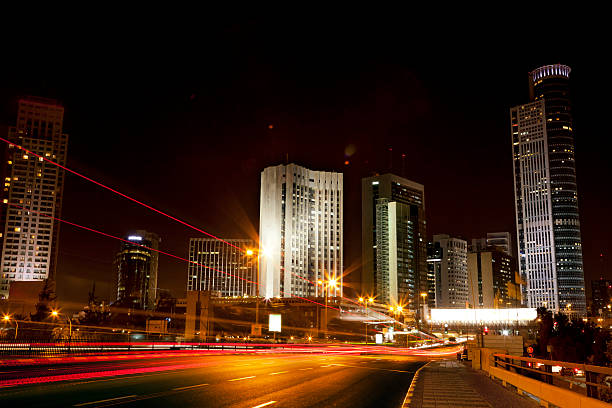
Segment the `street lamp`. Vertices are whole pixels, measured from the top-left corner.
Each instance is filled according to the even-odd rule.
[[[325,295],[325,340],[328,336],[327,323],[328,325],[328,301],[329,293],[331,288],[337,289],[338,281],[336,278],[332,278],[326,281],[320,280],[317,281],[318,285],[322,286],[324,297]]]
[[[69,341],[71,340],[72,330],[72,325],[71,320],[70,318],[66,316],[66,320],[68,321],[69,325]],[[60,316],[59,312],[56,310],[52,310],[51,315],[51,316],[55,318]]]
[[[365,299],[364,297],[359,297],[359,299],[358,299],[360,303],[364,303],[365,307],[366,315],[366,320],[368,316],[368,314],[367,310],[368,308],[368,303],[372,303],[374,302],[374,298],[370,297],[367,298],[369,299]],[[365,327],[365,342],[366,346],[368,344],[367,331],[367,321],[364,321]]]
[[[428,295],[426,292],[424,292],[420,293],[421,298],[422,296],[423,308],[422,306],[423,313],[422,319],[420,319],[419,318],[419,323],[423,319],[425,319],[426,312],[426,308],[427,302],[426,304],[426,299]],[[420,324],[419,325],[419,331],[420,329]]]
[[[261,331],[259,327],[259,295],[260,273],[260,269],[259,262],[261,256],[265,256],[265,251],[262,249],[260,249],[256,257],[256,282],[258,287],[256,289],[256,305],[255,328],[255,334],[261,336]],[[245,252],[246,256],[251,257],[255,255],[255,251],[252,249],[247,249]]]
[[[16,319],[11,319],[11,316],[9,315],[4,315],[3,317],[3,321],[8,324],[12,320],[14,320],[16,326],[15,331],[15,340],[17,339],[18,329],[18,323]]]

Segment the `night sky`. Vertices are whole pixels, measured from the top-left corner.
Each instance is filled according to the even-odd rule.
[[[528,101],[527,73],[542,64],[565,63],[572,68],[576,158],[586,280],[595,279],[605,272],[611,279],[609,267],[612,196],[608,182],[612,171],[608,151],[601,146],[611,136],[608,126],[610,85],[602,55],[591,52],[594,40],[588,36],[562,42],[546,37],[529,51],[511,35],[497,36],[491,32],[450,30],[443,41],[433,39],[432,31],[409,30],[380,20],[369,25],[301,22],[254,21],[232,24],[218,24],[179,33],[167,33],[152,26],[120,36],[103,32],[80,38],[66,34],[52,46],[28,43],[17,44],[7,73],[0,78],[0,121],[4,135],[6,126],[15,122],[17,96],[29,94],[59,99],[66,107],[64,130],[70,135],[67,166],[222,238],[258,237],[260,171],[267,166],[291,162],[313,169],[344,172],[344,203],[345,269],[352,272],[347,281],[358,279],[361,247],[360,178],[391,170],[425,186],[428,235],[447,233],[470,240],[495,231],[515,231],[511,151],[508,108]],[[186,258],[189,238],[202,235],[74,176],[67,175],[62,218],[121,237],[132,229],[146,229],[162,236],[161,249]],[[94,280],[100,297],[114,300],[112,289],[116,276],[112,262],[120,242],[65,225],[61,229],[57,291],[60,301],[82,304]],[[187,264],[161,255],[158,286],[181,298],[186,286]]]

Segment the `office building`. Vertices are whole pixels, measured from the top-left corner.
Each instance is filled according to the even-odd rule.
[[[540,67],[529,74],[530,103],[515,107],[510,110],[517,232],[520,274],[525,281],[524,294],[528,307],[544,306],[555,311],[561,311],[582,316],[586,315],[586,306],[576,180],[573,127],[569,88],[570,67],[558,64]]]
[[[428,292],[427,302],[430,309],[436,307],[436,288],[442,283],[440,282],[441,276],[441,266],[443,251],[439,243],[429,242],[427,245],[427,270]]]
[[[142,230],[138,230],[127,235],[125,239],[130,242],[121,243],[121,248],[115,259],[115,264],[117,272],[117,297],[114,305],[127,308],[146,310],[154,310],[156,299],[158,268],[158,252],[160,239],[156,234]]]
[[[59,167],[44,160],[45,158],[62,165],[66,165],[67,146],[68,136],[63,133],[63,121],[64,109],[58,101],[35,97],[26,97],[19,100],[16,125],[9,128],[7,138],[12,144],[2,146],[2,157],[1,172],[3,177],[2,208],[0,215],[0,245],[1,251],[0,299],[8,298],[10,281],[40,281],[48,278],[54,284],[57,261],[59,230],[60,223],[52,217],[61,218],[61,210],[64,180],[64,171]],[[39,157],[20,149],[16,146],[21,146]]]
[[[208,291],[221,297],[241,296],[256,296],[257,260],[257,255],[248,256],[245,251],[256,249],[253,239],[229,239],[222,241],[210,238],[191,238],[189,245],[189,258],[187,286],[188,291]]]
[[[441,258],[439,262],[439,277],[436,277],[436,308],[466,308],[469,304],[469,289],[467,265],[467,243],[465,240],[451,237],[445,234],[438,234],[433,236],[433,245],[439,247]]]
[[[327,291],[330,296],[342,296],[343,262],[343,173],[310,170],[294,164],[267,167],[261,174],[260,231],[260,295],[266,297],[323,296],[326,287],[315,284],[320,280],[326,282],[334,278],[338,286]]]
[[[497,308],[511,308],[520,307],[520,299],[516,300],[515,290],[508,285],[515,285],[514,279],[515,275],[513,266],[514,262],[513,258],[503,251],[502,247],[490,246],[488,248],[480,249],[470,251],[467,255],[468,283],[470,288],[469,297],[469,307],[490,309]]]
[[[422,185],[392,174],[385,174],[362,179],[362,294],[374,295],[379,302],[400,301],[412,311],[420,314],[423,301],[421,294],[428,292],[427,273],[427,252],[424,189]]]
[[[592,304],[591,309],[592,316],[599,316],[607,318],[612,318],[612,281],[601,278],[600,279],[591,281]]]
[[[477,251],[484,250],[492,246],[497,247],[504,251],[507,255],[512,256],[512,246],[511,236],[509,232],[497,232],[493,233],[487,233],[486,238],[481,238],[473,239],[469,250]]]

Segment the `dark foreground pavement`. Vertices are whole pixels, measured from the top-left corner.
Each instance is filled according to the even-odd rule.
[[[191,356],[102,363],[87,363],[65,366],[18,368],[9,369],[0,374],[3,381],[23,382],[24,384],[0,389],[0,400],[3,406],[20,407],[91,407],[114,406],[139,407],[265,407],[401,407],[415,371],[427,361],[414,357],[400,356],[283,354],[285,355],[243,355]],[[39,381],[39,384],[25,384],[30,381]]]

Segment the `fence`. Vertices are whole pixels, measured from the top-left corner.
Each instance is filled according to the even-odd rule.
[[[583,364],[523,357],[499,353],[492,354],[493,361],[489,363],[493,366],[513,373],[557,387],[563,388],[592,398],[607,402],[612,402],[612,368]],[[512,384],[518,388],[519,384]]]

